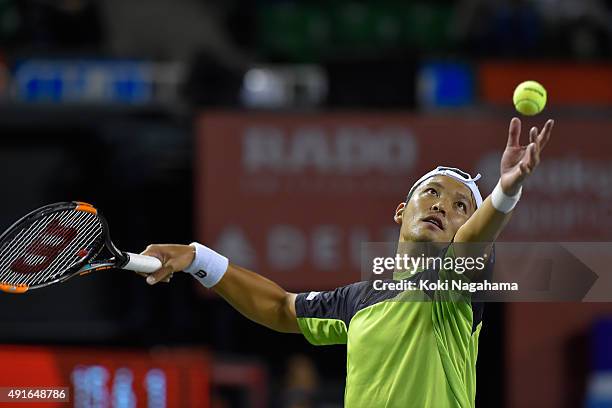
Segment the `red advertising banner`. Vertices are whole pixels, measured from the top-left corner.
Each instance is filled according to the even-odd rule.
[[[478,85],[480,97],[484,102],[506,106],[511,104],[513,92],[516,86],[527,79],[531,79],[541,82],[547,90],[549,108],[557,106],[571,106],[580,107],[597,105],[608,107],[612,102],[612,64],[606,63],[591,63],[543,62],[538,63],[526,62],[492,61],[479,64]],[[530,78],[525,78],[528,72]]]
[[[140,351],[116,351],[80,348],[3,346],[0,350],[0,387],[3,391],[3,401],[10,397],[19,399],[20,404],[10,405],[17,406],[66,407],[67,403],[51,402],[34,402],[24,400],[35,395],[39,396],[45,390],[67,387],[69,406],[80,407],[111,407],[122,406],[155,407],[210,407],[210,366],[206,353],[201,350],[187,350],[163,351],[152,353]],[[35,388],[39,393],[30,392],[29,388]]]
[[[197,238],[229,257],[232,262],[251,268],[291,290],[327,289],[358,280],[360,276],[360,253],[362,241],[396,241],[399,230],[393,221],[394,211],[416,179],[438,165],[452,166],[483,175],[480,185],[484,197],[491,192],[499,177],[499,159],[506,143],[510,118],[471,116],[422,116],[399,113],[361,113],[301,114],[209,112],[201,116],[197,132],[196,163],[196,202]],[[541,166],[529,181],[520,204],[501,239],[531,241],[589,241],[610,240],[612,230],[612,121],[557,119],[553,137],[543,154]],[[525,144],[529,126],[542,126],[546,118],[523,120]]]

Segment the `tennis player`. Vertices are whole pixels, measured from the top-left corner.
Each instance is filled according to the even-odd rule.
[[[184,271],[191,274],[205,286],[213,290],[249,319],[280,332],[301,333],[314,345],[347,344],[347,373],[345,395],[345,407],[474,407],[476,390],[476,364],[479,334],[482,327],[482,305],[477,302],[454,302],[440,292],[426,292],[431,301],[413,302],[390,301],[390,291],[374,291],[371,282],[359,282],[330,291],[295,294],[287,292],[273,282],[254,272],[230,263],[227,258],[198,243],[187,245],[151,245],[143,253],[160,259],[164,266],[146,279],[150,285],[168,279],[173,272]],[[534,126],[529,133],[529,145],[520,145],[521,121],[514,117],[510,123],[508,140],[500,164],[501,177],[492,194],[483,201],[474,177],[458,169],[441,166],[423,176],[412,186],[405,201],[397,206],[394,217],[396,223],[400,225],[399,248],[403,242],[446,242],[447,255],[452,257],[455,243],[493,243],[503,229],[520,197],[524,181],[538,166],[540,155],[549,140],[554,122],[549,119],[540,133]],[[410,279],[436,278],[454,271],[440,270],[415,272]],[[473,273],[467,278],[474,280],[482,277]]]

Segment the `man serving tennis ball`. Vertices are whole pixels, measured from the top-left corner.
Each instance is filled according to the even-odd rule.
[[[265,277],[229,262],[227,258],[200,244],[194,243],[190,245],[151,245],[143,253],[160,259],[164,266],[146,279],[150,285],[167,279],[173,272],[182,271],[190,273],[203,285],[215,291],[246,317],[279,332],[301,333],[314,345],[347,344],[347,371],[345,401],[346,407],[473,407],[475,403],[476,363],[479,335],[482,325],[482,305],[475,302],[454,302],[440,293],[428,294],[432,301],[414,302],[392,302],[386,292],[373,292],[369,282],[359,282],[327,292],[289,293]],[[400,227],[399,244],[413,242],[451,242],[447,254],[452,253],[454,242],[493,243],[503,229],[520,197],[524,181],[538,166],[540,154],[550,139],[554,121],[548,120],[540,133],[535,127],[530,130],[528,145],[520,145],[521,121],[514,117],[510,123],[508,140],[500,164],[501,177],[492,194],[483,201],[476,183],[478,179],[458,169],[441,166],[425,175],[412,186],[405,201],[395,208],[394,220]],[[420,279],[425,270],[413,275],[412,279]],[[478,275],[470,275],[469,280],[479,279]],[[449,271],[433,271],[440,275]]]

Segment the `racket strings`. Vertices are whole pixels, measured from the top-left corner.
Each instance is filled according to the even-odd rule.
[[[79,250],[90,248],[95,241],[102,235],[102,228],[94,214],[84,213],[95,218],[96,223],[91,223],[79,231],[79,237],[72,242],[69,247],[65,249],[66,256],[61,257],[57,257],[47,269],[47,272],[39,276],[31,276],[26,278],[23,283],[31,285],[36,285],[49,280],[53,280],[62,275],[65,271],[69,269],[76,263],[81,260],[83,256],[79,255]]]
[[[38,220],[28,228],[25,228],[18,233],[13,239],[6,243],[0,256],[0,281],[7,279],[7,276],[14,272],[10,267],[13,261],[19,257],[22,256],[25,250],[41,233],[48,221],[60,218],[60,222],[65,222],[67,217],[71,215],[67,210],[66,212],[53,214],[50,219],[44,217]]]
[[[49,264],[44,266],[46,267],[36,273],[14,273],[8,277],[9,280],[17,284],[26,284],[30,285],[42,283],[49,279],[53,279],[63,274],[67,269],[59,269],[64,265],[68,264],[68,268],[73,263],[81,259],[78,255],[77,257],[75,247],[83,243],[83,238],[88,236],[82,234],[88,234],[95,225],[94,223],[88,230],[81,230],[81,239],[75,240],[71,240],[72,244],[63,248],[61,252],[55,255],[52,259],[48,260]],[[73,222],[81,221],[79,224],[82,224],[82,219],[86,216],[81,215],[77,218],[73,218]],[[67,261],[62,263],[63,259]]]
[[[24,229],[19,232],[13,239],[5,244],[0,254],[0,265],[4,265],[8,256],[12,256],[15,252],[20,251],[27,245],[31,244],[31,242],[41,231],[45,224],[44,223],[45,220],[41,218],[34,223],[29,229]]]
[[[29,265],[31,269],[35,267],[39,269],[45,269],[44,263],[53,261],[53,248],[57,247],[63,242],[68,240],[70,241],[74,239],[77,231],[63,226],[63,222],[58,221],[57,217],[53,217],[40,234],[28,245],[26,245],[19,255],[15,256],[15,259],[11,265],[12,269],[31,275],[33,271],[29,271],[25,270],[19,271],[15,264],[19,262],[23,265],[21,269],[27,269]],[[64,222],[72,223],[79,218],[72,216]],[[69,234],[65,231],[71,231],[73,234]]]
[[[51,222],[55,220],[59,220],[59,222],[66,222],[71,214],[67,212],[62,213],[55,213],[50,216],[41,218],[28,228],[24,228],[19,234],[5,245],[5,250],[0,260],[0,271],[2,274],[0,278],[5,279],[16,272],[11,267],[16,260],[22,258],[27,261],[31,261],[36,256],[27,254],[26,249],[31,247],[37,238],[41,236],[45,227]]]
[[[61,255],[56,257],[46,269],[46,272],[42,272],[36,275],[26,276],[24,280],[23,277],[18,281],[33,285],[39,284],[49,280],[53,280],[62,275],[77,262],[81,260],[83,256],[78,254],[79,250],[89,248],[92,243],[102,234],[102,228],[95,215],[88,213],[84,213],[85,215],[76,226],[79,232],[76,238],[63,250]]]
[[[6,243],[0,251],[0,282],[15,285],[37,285],[61,276],[86,255],[96,240],[101,238],[104,229],[97,216],[91,213],[82,211],[67,210],[57,212],[40,218],[21,231]]]
[[[56,220],[52,220],[44,230],[44,233],[39,240],[35,240],[36,244],[28,248],[28,258],[42,258],[43,260],[50,256],[46,248],[54,248],[64,241],[70,241],[75,238],[76,230],[64,227],[61,223]]]
[[[43,269],[47,271],[47,273],[43,273],[43,271],[37,274],[36,273],[22,274],[16,278],[15,282],[19,284],[36,284],[38,281],[43,282],[50,277],[52,278],[55,276],[50,276],[56,268],[57,264],[62,258],[61,256],[57,256],[56,258],[52,259],[48,266]],[[63,242],[65,238],[62,236],[58,237],[54,234],[62,230],[62,228],[58,228],[54,226],[48,233],[52,236],[56,236],[56,238],[50,240],[50,245],[53,246],[58,245]],[[77,217],[73,217],[70,221],[71,223],[75,223],[75,227],[72,227],[73,229],[82,223],[86,213],[81,213]],[[53,222],[53,219],[49,224],[50,226]],[[36,251],[34,246],[32,252]],[[65,248],[66,251],[69,251],[69,248]],[[71,241],[73,241],[76,236],[74,236]],[[47,233],[46,228],[44,233]],[[63,272],[61,269],[59,273]],[[41,242],[45,239],[44,237]],[[53,275],[59,274],[57,273]]]

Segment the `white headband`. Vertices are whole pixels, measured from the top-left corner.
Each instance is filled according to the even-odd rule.
[[[477,209],[481,206],[483,199],[476,183],[481,177],[480,173],[474,177],[459,169],[451,167],[439,166],[437,168],[425,174],[413,185],[408,194],[407,200],[411,197],[414,191],[421,183],[430,178],[438,175],[442,175],[450,177],[466,185],[471,191],[476,203]]]

